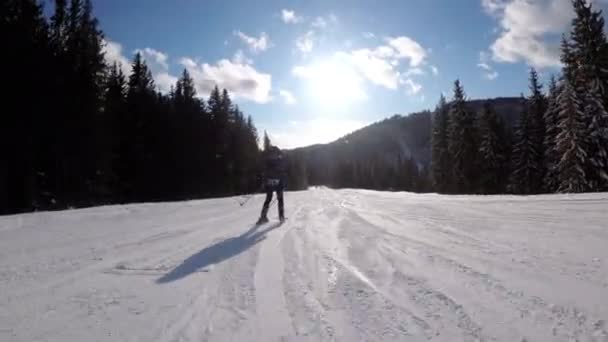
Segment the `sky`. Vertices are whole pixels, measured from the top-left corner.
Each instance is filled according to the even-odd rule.
[[[559,70],[559,39],[568,29],[573,14],[569,0],[311,0],[291,1],[175,0],[93,0],[95,13],[105,34],[106,60],[122,62],[128,74],[129,61],[137,50],[141,52],[152,70],[159,91],[167,92],[185,68],[194,78],[199,96],[206,98],[214,85],[230,90],[234,100],[246,114],[252,115],[260,132],[267,131],[275,144],[288,148],[332,141],[349,132],[395,114],[406,114],[434,107],[442,93],[450,97],[454,80],[460,78],[470,99],[526,94],[528,71],[531,66],[537,68],[543,80]],[[606,0],[595,0],[601,7]]]

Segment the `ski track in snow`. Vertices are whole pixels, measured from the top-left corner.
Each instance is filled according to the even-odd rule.
[[[280,226],[276,219],[276,205],[271,210],[271,222],[256,228],[251,222],[257,218],[264,197],[258,194],[243,208],[232,198],[170,203],[124,205],[0,217],[0,341],[497,341],[571,341],[608,342],[608,194],[532,196],[447,196],[318,188],[285,194],[289,220]]]

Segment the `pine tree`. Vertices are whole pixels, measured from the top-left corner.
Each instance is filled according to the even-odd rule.
[[[477,137],[476,129],[474,124],[475,120],[474,114],[467,108],[464,90],[459,80],[456,80],[454,87],[454,96],[449,115],[450,119],[448,149],[452,159],[453,185],[453,189],[458,193],[475,193],[475,184],[477,177],[477,170],[478,150],[476,141]]]
[[[524,105],[515,133],[515,139],[512,157],[512,172],[509,185],[510,192],[518,194],[532,194],[536,193],[536,178],[540,174],[537,161],[539,159],[537,154],[536,143],[533,137],[533,128],[534,126],[532,117],[529,113],[528,105]],[[522,100],[525,104],[525,100],[522,97]]]
[[[562,35],[561,44],[561,53],[560,60],[563,64],[563,68],[562,72],[563,74],[563,78],[571,80],[576,79],[575,75],[577,67],[576,56],[574,55],[572,43],[567,39],[565,35]]]
[[[151,143],[154,139],[152,126],[154,118],[153,114],[155,109],[156,97],[154,82],[150,71],[141,54],[137,53],[134,57],[128,83],[128,89],[126,98],[127,114],[123,124],[123,128],[120,151],[121,160],[119,173],[126,198],[131,201],[149,199],[144,195],[147,190],[145,175],[149,177],[153,151]]]
[[[608,43],[604,31],[604,20],[602,16],[602,12],[593,9],[593,5],[586,0],[573,0],[573,5],[576,16],[572,21],[571,40],[571,51],[572,57],[570,63],[575,62],[574,66],[568,65],[568,67],[574,67],[575,71],[574,78],[570,78],[574,83],[575,90],[579,92],[579,96],[589,89],[594,88],[597,93],[601,96],[602,103],[606,108],[608,98],[606,93],[608,81]]]
[[[432,171],[435,190],[440,193],[445,193],[449,192],[451,163],[450,162],[448,147],[449,111],[449,108],[443,95],[441,95],[440,99],[435,111],[434,115],[432,137]]]
[[[531,67],[530,74],[530,95],[527,102],[532,126],[531,135],[532,133],[532,142],[536,150],[535,154],[537,157],[536,164],[537,173],[532,181],[533,187],[532,192],[537,193],[542,192],[543,179],[546,172],[543,159],[544,155],[545,124],[544,119],[544,115],[547,109],[547,101],[545,96],[542,91],[542,85],[538,79],[538,75],[535,69]]]
[[[272,144],[270,139],[266,131],[264,131],[263,146],[263,150],[267,152]]]
[[[544,116],[545,128],[544,151],[544,166],[546,173],[543,182],[543,190],[550,193],[557,191],[558,187],[558,174],[557,165],[559,158],[556,147],[556,140],[559,129],[558,125],[559,109],[558,94],[559,90],[554,76],[552,76],[550,80],[549,87],[548,106]]]
[[[561,157],[558,164],[559,176],[559,191],[569,193],[587,191],[590,187],[587,181],[585,173],[585,161],[587,157],[586,148],[586,142],[584,120],[584,114],[581,109],[581,105],[575,90],[567,78],[563,83],[561,92],[558,98],[559,104],[559,133],[557,137],[557,152]]]
[[[521,114],[516,133],[516,138],[512,157],[513,171],[510,181],[510,188],[512,192],[523,194],[536,194],[541,192],[543,188],[544,166],[543,158],[544,156],[544,141],[545,129],[544,116],[547,107],[545,98],[542,92],[542,85],[539,83],[537,74],[535,70],[531,68],[530,75],[530,95],[525,103],[524,109]]]
[[[2,103],[3,108],[0,117],[0,214],[40,208],[43,201],[55,196],[46,192],[55,190],[52,186],[48,187],[42,183],[51,182],[54,178],[51,167],[54,159],[50,154],[53,144],[53,116],[48,114],[49,106],[53,98],[50,93],[53,88],[51,74],[53,69],[51,49],[48,38],[48,28],[42,12],[42,7],[36,0],[5,0],[0,3],[0,39],[7,47],[0,56],[0,62],[4,67],[2,79],[7,86],[3,88]]]
[[[480,166],[481,170],[480,181],[480,189],[482,193],[491,194],[502,193],[504,190],[506,174],[506,154],[505,156],[506,140],[504,134],[505,129],[502,120],[496,114],[489,102],[486,102],[478,118],[478,125],[480,141],[479,142]]]
[[[109,69],[109,73],[106,82],[105,94],[103,107],[104,111],[103,116],[104,120],[103,124],[107,129],[107,134],[101,137],[105,158],[102,162],[108,165],[103,169],[108,170],[104,183],[106,190],[105,199],[112,198],[119,198],[121,189],[117,171],[120,167],[120,161],[121,131],[123,120],[126,114],[126,96],[127,88],[126,79],[120,67],[116,62]]]
[[[587,128],[587,135],[588,139],[585,152],[588,160],[585,170],[590,190],[602,191],[608,188],[608,115],[606,111],[608,104],[608,44],[604,30],[604,20],[600,10],[594,10],[592,4],[582,0],[574,0],[573,5],[576,15],[572,22],[571,37],[572,41],[571,46],[572,63],[567,67],[575,69],[575,73],[571,79],[581,101],[584,114],[584,124]]]
[[[608,189],[608,113],[602,103],[601,96],[598,83],[591,83],[592,88],[588,89],[585,95],[584,110],[585,123],[590,122],[585,133],[588,138],[586,153],[587,151],[586,175],[590,186],[590,190],[601,191]]]

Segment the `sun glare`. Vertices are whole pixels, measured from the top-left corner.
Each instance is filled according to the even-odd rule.
[[[347,63],[343,63],[335,59],[331,59],[318,62],[308,67],[303,67],[295,72],[307,79],[308,91],[314,102],[319,105],[328,107],[341,106],[345,106],[357,101],[363,100],[367,97],[362,87],[362,81],[360,77],[352,67]]]

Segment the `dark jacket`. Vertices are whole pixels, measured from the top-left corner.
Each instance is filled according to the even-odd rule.
[[[280,181],[284,187],[286,181],[287,175],[287,164],[285,155],[277,148],[264,152],[264,176],[265,180],[275,179]]]

